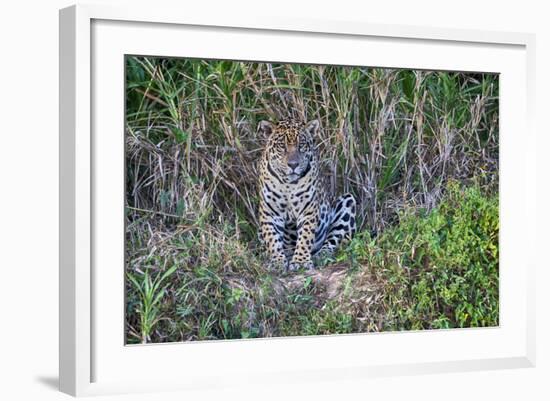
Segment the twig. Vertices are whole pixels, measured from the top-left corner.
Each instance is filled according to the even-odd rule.
[[[182,216],[166,213],[158,211],[151,210],[134,207],[128,206],[126,206],[126,208],[132,210],[140,212],[147,213],[162,215],[162,216],[174,218],[181,219]]]

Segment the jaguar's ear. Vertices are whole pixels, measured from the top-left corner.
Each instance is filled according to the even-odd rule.
[[[306,124],[305,131],[311,135],[313,137],[315,137],[317,135],[319,128],[319,121],[317,120],[312,120]]]
[[[258,127],[258,132],[265,136],[265,137],[269,137],[273,131],[274,127],[274,126],[271,122],[263,120],[259,122]]]

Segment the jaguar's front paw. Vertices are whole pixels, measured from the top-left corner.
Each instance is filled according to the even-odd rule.
[[[268,266],[270,270],[276,272],[280,271],[284,271],[287,267],[287,263],[286,259],[283,254],[278,256],[273,258],[272,259]]]
[[[287,270],[291,272],[298,270],[300,266],[299,264],[294,262],[290,262],[288,265]]]
[[[310,260],[309,260],[301,262],[297,261],[291,261],[288,266],[288,270],[291,271],[295,271],[301,268],[303,268],[307,270],[313,269],[314,267],[314,263]]]

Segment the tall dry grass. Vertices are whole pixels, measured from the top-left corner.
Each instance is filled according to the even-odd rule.
[[[405,205],[432,208],[440,198],[446,182],[451,178],[465,181],[474,178],[494,188],[498,179],[498,76],[491,74],[475,74],[382,69],[378,68],[267,64],[244,62],[186,60],[128,57],[127,62],[127,203],[134,219],[141,216],[139,209],[157,211],[158,215],[168,218],[211,209],[211,218],[231,221],[241,227],[250,240],[256,228],[257,176],[256,163],[265,140],[256,131],[257,123],[263,119],[298,118],[304,120],[318,119],[321,123],[320,135],[317,139],[322,156],[322,165],[332,192],[352,192],[358,201],[359,228],[378,232],[394,220],[397,211]]]

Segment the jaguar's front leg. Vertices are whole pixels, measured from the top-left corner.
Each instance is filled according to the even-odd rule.
[[[270,267],[278,269],[284,269],[286,266],[286,258],[284,252],[283,232],[284,228],[284,223],[276,219],[269,220],[260,218],[260,227],[263,240],[268,250],[270,257]]]
[[[295,270],[301,267],[308,269],[312,269],[314,266],[311,255],[315,237],[315,232],[318,224],[319,212],[317,205],[312,205],[300,215],[297,224],[297,233],[298,237],[294,254],[289,265],[289,270]]]

